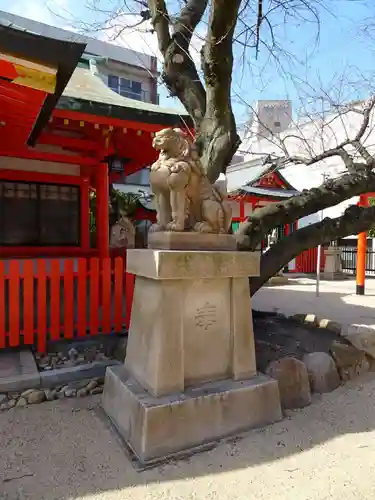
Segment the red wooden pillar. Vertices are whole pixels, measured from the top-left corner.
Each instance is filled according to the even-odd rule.
[[[356,279],[356,295],[365,295],[365,274],[366,262],[367,240],[367,232],[363,232],[358,234],[357,247],[357,256]],[[365,195],[361,195],[360,198],[359,205],[364,207],[368,205],[368,199]]]
[[[98,165],[96,173],[96,229],[97,249],[100,258],[109,257],[109,185],[108,166],[105,162]]]
[[[244,203],[246,203],[242,200],[240,200],[239,203],[239,215],[241,222],[243,222],[245,218]]]
[[[81,219],[80,217],[81,225],[80,229],[81,243],[81,248],[85,251],[89,251],[90,247],[90,214],[89,185],[89,178],[85,176],[82,178],[80,194],[80,201]]]

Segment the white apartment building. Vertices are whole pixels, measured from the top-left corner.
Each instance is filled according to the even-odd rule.
[[[14,26],[25,30],[52,38],[69,41],[80,41],[88,44],[85,53],[79,66],[90,68],[93,73],[99,76],[108,87],[124,97],[151,103],[158,104],[157,85],[157,61],[155,57],[144,54],[113,44],[82,35],[73,32],[21,17],[4,11],[0,11],[0,20],[1,24]]]

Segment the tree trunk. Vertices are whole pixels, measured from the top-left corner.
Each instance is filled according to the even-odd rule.
[[[206,112],[198,132],[197,143],[198,149],[201,153],[202,164],[211,183],[215,182],[221,173],[225,173],[227,167],[241,142],[236,129],[236,124],[231,104],[231,93],[233,58],[233,36],[241,0],[212,0],[207,35],[207,40],[202,50],[201,54],[206,90]]]
[[[319,244],[323,245],[344,237],[361,232],[366,231],[374,224],[375,212],[375,206],[367,208],[363,208],[355,206],[350,206],[341,217],[333,219],[327,218],[320,222],[304,227],[284,238],[270,248],[261,258],[261,262],[260,277],[251,279],[251,296],[265,283],[294,258],[301,254],[302,252],[311,248],[316,248]]]
[[[234,115],[232,110],[230,93],[232,79],[233,57],[233,36],[237,20],[241,0],[211,0],[208,29],[201,55],[205,83],[204,87],[189,51],[192,35],[202,18],[209,3],[208,0],[187,0],[179,15],[171,20],[164,0],[148,0],[152,23],[158,38],[158,44],[164,60],[162,77],[172,95],[177,96],[193,120],[195,129],[197,147],[201,158],[202,165],[212,183],[216,181],[220,174],[225,171],[241,141],[237,133]]]

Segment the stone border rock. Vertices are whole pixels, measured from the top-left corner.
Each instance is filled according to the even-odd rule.
[[[333,341],[329,353],[311,353],[305,356],[302,361],[306,366],[309,376],[311,392],[330,392],[338,386],[334,372],[336,369],[342,384],[368,371],[375,369],[375,325],[342,324],[325,318],[321,319],[314,314],[296,314],[289,316],[278,313],[278,315],[305,324],[328,330],[342,337],[345,342]],[[296,384],[293,383],[290,367],[284,373],[279,369],[280,384],[284,376],[288,381],[288,390],[297,393],[285,395],[284,401],[298,400],[300,372],[296,378]],[[293,359],[295,364],[300,361],[295,358],[285,357],[278,360],[283,365],[282,359],[286,367]],[[283,409],[290,409],[298,407],[287,404]],[[316,390],[319,384],[327,389],[323,390]],[[313,356],[315,358],[314,363],[310,363]],[[271,362],[267,370],[272,369]],[[316,362],[321,357],[321,363]]]
[[[114,360],[107,360],[105,361],[97,361],[83,365],[80,365],[72,367],[63,368],[40,372],[40,384],[41,388],[52,388],[60,385],[64,385],[76,381],[98,377],[104,377],[107,366],[122,364],[118,361]]]
[[[42,403],[46,401],[52,401],[56,399],[79,397],[84,397],[90,395],[101,394],[103,391],[104,377],[96,377],[91,379],[77,380],[73,381],[65,385],[61,385],[47,389],[33,388],[20,392],[13,391],[0,394],[0,411],[10,410],[14,408],[19,408]]]
[[[19,407],[54,399],[51,395],[60,393],[67,397],[82,396],[90,393],[94,387],[86,387],[89,382],[104,380],[106,367],[122,363],[114,359],[108,359],[101,361],[96,361],[84,364],[43,371],[38,371],[34,355],[30,349],[25,349],[21,351],[1,352],[0,367],[0,410],[9,409],[15,406]],[[28,397],[29,393],[34,396]],[[98,394],[99,389],[95,389]]]

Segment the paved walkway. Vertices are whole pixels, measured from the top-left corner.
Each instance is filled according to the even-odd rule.
[[[311,406],[302,410],[288,413],[284,420],[267,428],[251,432],[241,439],[223,444],[212,451],[193,456],[189,459],[140,473],[135,471],[128,461],[121,446],[98,412],[98,399],[62,400],[0,413],[0,500],[209,500],[326,500],[367,500],[375,498],[375,380],[368,377],[342,387],[330,394],[315,398]]]
[[[324,280],[320,284],[320,295],[316,298],[316,284],[315,279],[299,278],[291,280],[289,285],[273,287],[264,287],[257,292],[252,300],[254,309],[266,311],[275,311],[289,315],[300,313],[314,313],[321,319],[326,318],[346,324],[353,323],[375,325],[375,279],[366,279],[366,296],[355,296],[356,284],[354,280],[330,282]]]

